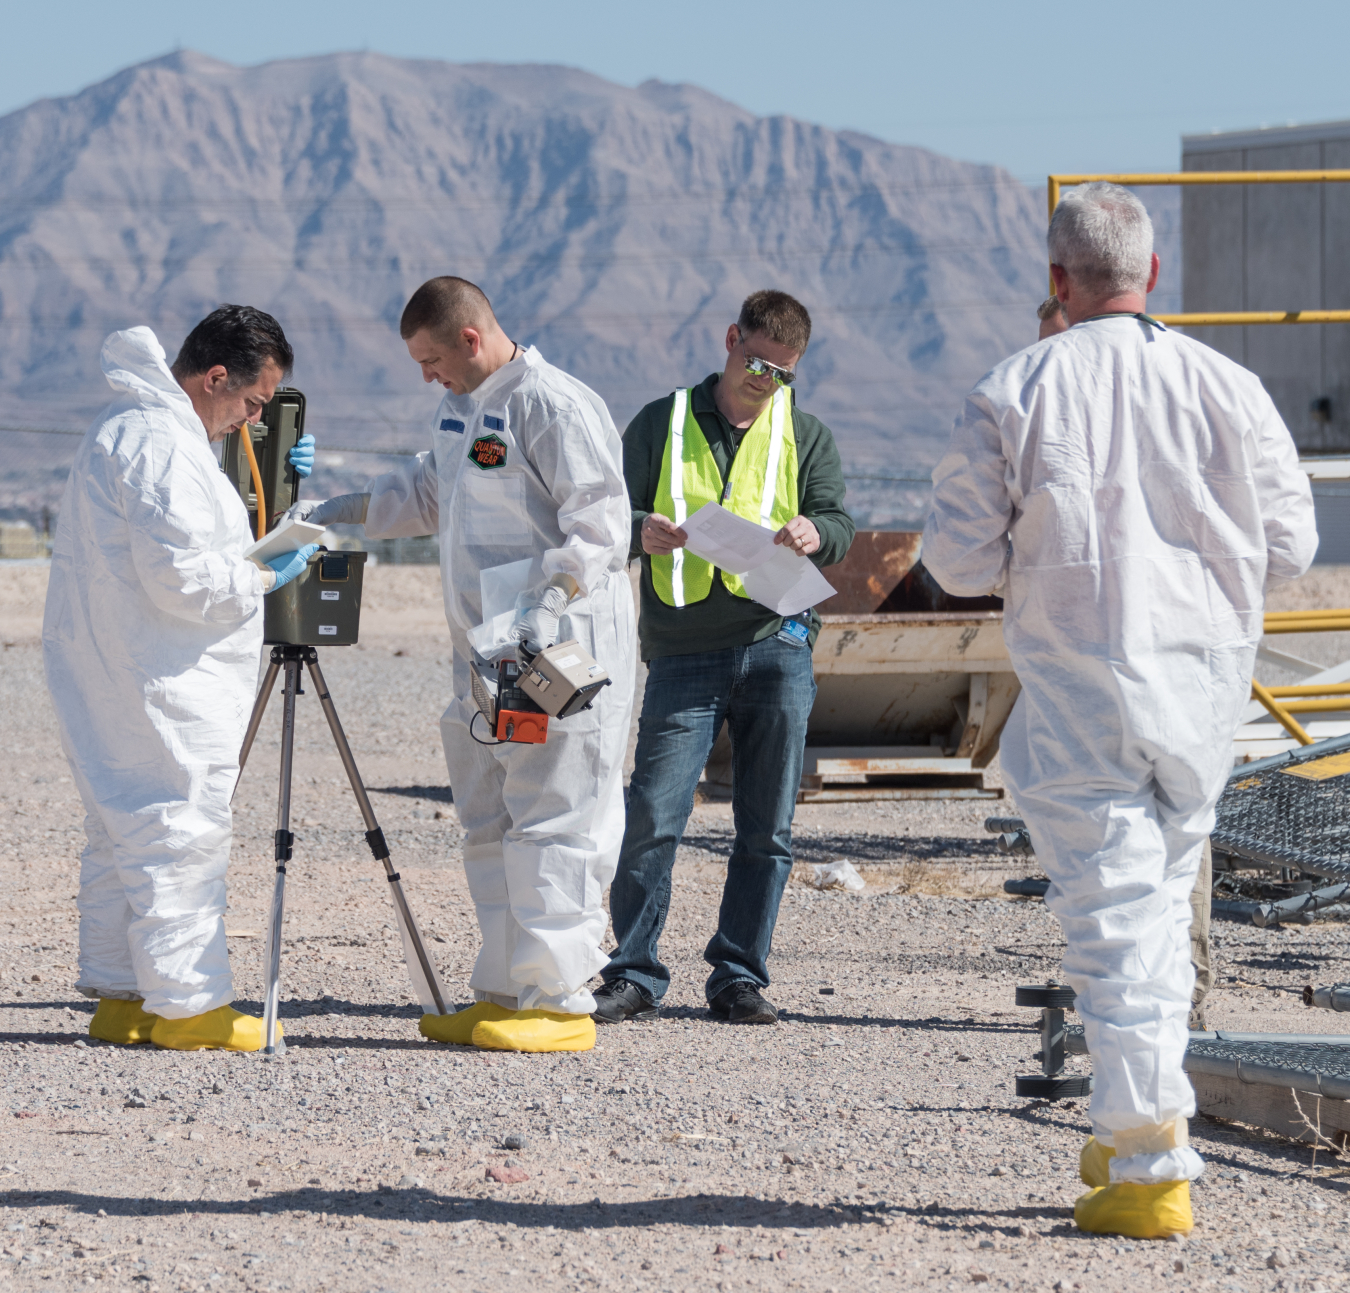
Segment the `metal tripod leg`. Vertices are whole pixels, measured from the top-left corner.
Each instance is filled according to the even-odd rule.
[[[277,828],[274,836],[275,882],[268,932],[264,1008],[264,1053],[269,1055],[285,1049],[277,1035],[277,1017],[279,1001],[280,963],[284,911],[286,866],[292,856],[294,837],[289,827],[296,703],[300,688],[300,649],[290,647],[274,650],[271,672],[279,668],[278,653],[283,658],[285,673]]]
[[[319,699],[366,826],[366,840],[374,856],[384,866],[404,945],[405,958],[416,994],[428,1013],[445,1014],[450,1013],[444,988],[414,919],[402,888],[400,875],[393,867],[386,841],[375,815],[330,694],[318,663],[317,652],[311,647],[301,648]]]
[[[261,684],[244,738],[239,757],[239,772],[231,797],[231,801],[241,779],[243,770],[260,726],[278,674],[280,670],[284,648],[279,646],[273,648],[268,669]]]

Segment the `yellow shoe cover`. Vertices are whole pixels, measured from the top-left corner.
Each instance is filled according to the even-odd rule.
[[[1130,1182],[1119,1182],[1091,1190],[1077,1199],[1075,1206],[1075,1221],[1079,1229],[1089,1233],[1118,1235],[1138,1239],[1160,1239],[1176,1234],[1189,1234],[1194,1225],[1189,1192],[1189,1181],[1182,1180],[1147,1185]]]
[[[1080,1179],[1090,1187],[1105,1187],[1110,1184],[1109,1169],[1109,1160],[1117,1155],[1115,1148],[1104,1145],[1094,1137],[1090,1137],[1080,1154]]]
[[[473,1044],[472,1036],[476,1026],[483,1022],[494,1022],[511,1017],[515,1012],[490,1001],[481,1001],[465,1009],[449,1015],[424,1014],[419,1025],[419,1032],[431,1040],[442,1043],[468,1046]]]
[[[478,1048],[538,1053],[586,1051],[594,1048],[596,1037],[595,1024],[590,1015],[574,1015],[541,1010],[528,1010],[512,1013],[500,1021],[479,1023],[473,1030],[472,1041]]]
[[[145,1011],[141,1001],[104,998],[100,998],[98,1006],[90,1022],[88,1030],[89,1036],[101,1040],[121,1044],[133,1044],[151,1041],[151,1032],[159,1017]]]
[[[260,1051],[264,1046],[263,1019],[242,1014],[227,1005],[197,1016],[180,1019],[158,1018],[149,1038],[155,1045],[165,1049],[184,1050],[221,1049],[243,1052]],[[277,1037],[284,1035],[278,1020]]]

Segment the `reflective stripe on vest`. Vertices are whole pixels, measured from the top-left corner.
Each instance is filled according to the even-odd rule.
[[[781,388],[744,435],[724,485],[713,454],[692,410],[688,388],[675,391],[670,425],[653,510],[680,525],[708,502],[719,501],[728,510],[768,528],[778,529],[798,513],[797,455],[789,392]],[[665,604],[680,607],[704,600],[711,593],[713,566],[683,548],[671,555],[650,557],[654,589]],[[749,598],[739,577],[721,571],[723,585],[735,595]]]
[[[682,388],[675,392],[669,435],[671,459],[684,463],[684,426],[687,410],[689,391]],[[669,490],[672,501],[672,512],[671,519],[678,528],[688,518],[683,488],[683,471],[670,474]],[[686,554],[683,549],[676,549],[672,555],[672,571],[671,578],[673,605],[681,607],[685,604],[684,593],[683,570]]]

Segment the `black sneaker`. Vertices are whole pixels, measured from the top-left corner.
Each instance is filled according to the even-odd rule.
[[[755,985],[747,981],[737,981],[722,990],[709,1003],[709,1010],[714,1016],[735,1024],[775,1024],[778,1020],[778,1009],[763,996]]]
[[[593,1020],[600,1024],[620,1023],[631,1019],[648,1020],[656,1018],[660,1012],[660,1007],[637,985],[623,978],[618,978],[601,985],[593,994],[596,1001],[596,1008],[592,1015]]]

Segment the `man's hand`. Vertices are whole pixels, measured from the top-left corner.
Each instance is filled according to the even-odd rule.
[[[808,518],[799,515],[786,523],[775,536],[774,541],[775,545],[788,545],[794,553],[804,556],[816,552],[820,547],[820,537],[817,528]]]
[[[516,619],[511,630],[511,636],[523,645],[530,656],[558,641],[560,620],[571,601],[579,591],[576,581],[569,575],[560,573],[552,577],[547,583],[520,595],[517,600]]]
[[[287,461],[300,477],[307,478],[312,474],[315,454],[315,437],[311,434],[305,434],[297,442],[289,452]]]
[[[270,586],[264,589],[268,593],[274,592],[293,580],[305,570],[311,556],[318,551],[319,544],[308,544],[294,552],[282,554],[265,563],[274,577]]]
[[[306,521],[312,524],[327,526],[337,524],[364,524],[370,495],[354,493],[336,496],[323,501],[303,500],[293,505],[285,515],[286,519]]]
[[[668,518],[654,513],[648,515],[643,521],[640,532],[644,552],[650,555],[669,555],[677,549],[685,546],[688,539],[686,532],[672,523]]]

